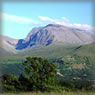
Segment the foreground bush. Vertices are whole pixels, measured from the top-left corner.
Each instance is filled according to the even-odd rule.
[[[55,82],[56,72],[56,68],[54,64],[42,58],[38,57],[28,57],[23,63],[25,71],[26,74],[24,75],[21,74],[18,78],[10,74],[6,74],[2,76],[2,83],[3,87],[2,85],[4,91],[15,91],[13,92],[18,91],[48,91],[56,89],[54,88]]]

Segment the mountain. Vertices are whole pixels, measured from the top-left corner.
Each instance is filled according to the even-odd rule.
[[[72,47],[70,46],[78,46],[92,43],[94,42],[94,38],[93,40],[94,36],[91,33],[87,32],[88,31],[78,29],[65,26],[56,24],[49,24],[43,27],[41,27],[33,28],[30,32],[25,39],[18,39],[18,40],[7,37],[0,37],[1,40],[2,38],[2,43],[3,43],[1,47],[0,48],[1,52],[3,50],[4,52],[4,50],[8,52],[17,53],[23,51],[23,52],[26,51],[33,50],[41,48],[54,47],[52,46],[58,47],[56,46],[60,47],[59,46],[65,47],[68,46]]]
[[[85,44],[89,44],[93,42],[93,35],[92,35],[88,32],[83,30],[72,28],[61,25],[55,24],[50,24],[44,27],[41,27],[32,29],[32,30],[25,39],[21,39],[18,41],[16,49],[19,50],[31,47],[47,46],[51,44],[52,43],[63,43],[64,45],[73,44],[78,44],[82,45]]]
[[[5,36],[0,36],[0,52],[1,54],[0,55],[6,55],[10,53],[10,54],[15,53],[16,53],[16,52],[15,48],[18,41],[19,40],[15,39]]]

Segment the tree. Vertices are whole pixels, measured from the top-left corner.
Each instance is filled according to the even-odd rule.
[[[11,74],[6,74],[2,76],[2,85],[3,91],[14,91],[15,93],[16,89],[15,87],[17,84],[17,78],[15,77]]]
[[[49,62],[46,60],[42,58],[38,57],[34,57],[30,58],[32,57],[28,57],[27,56],[26,61],[23,62],[23,64],[25,67],[25,71],[29,77],[30,79],[29,78],[32,90],[41,90],[41,91],[45,90],[49,87],[51,86],[49,85],[54,85],[55,83],[56,72],[56,68],[54,64],[50,62]]]

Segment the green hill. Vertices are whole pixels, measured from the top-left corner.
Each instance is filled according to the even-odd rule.
[[[61,44],[57,44],[56,46],[56,44],[47,46],[48,47],[44,47],[37,49],[33,49],[27,52],[23,52],[23,53],[20,52],[19,54],[11,56],[1,56],[0,59],[0,64],[2,69],[2,73],[8,73],[19,74],[21,71],[21,64],[23,60],[25,60],[26,57],[31,56],[39,56],[45,58],[46,58],[51,61],[56,62],[54,61],[59,60],[63,58],[63,61],[64,59],[65,63],[69,63],[71,62],[75,63],[79,61],[79,63],[82,62],[86,61],[82,58],[86,57],[89,58],[90,62],[90,64],[94,63],[95,61],[95,51],[94,46],[95,48],[95,43],[92,43],[92,44],[81,46],[67,46],[67,47]],[[72,59],[75,58],[75,60]],[[78,56],[80,57],[75,57]],[[18,71],[17,69],[18,67]],[[59,62],[60,64],[60,61]]]
[[[73,54],[76,54],[80,56],[86,56],[90,58],[93,64],[94,62],[95,64],[95,43],[93,43],[91,44],[82,46],[82,47],[78,49],[73,51]]]

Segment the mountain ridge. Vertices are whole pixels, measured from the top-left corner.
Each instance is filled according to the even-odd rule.
[[[93,42],[93,38],[90,33],[87,33],[89,32],[83,30],[77,29],[72,28],[61,25],[55,24],[49,24],[43,27],[35,28],[32,29],[32,30],[25,39],[24,38],[21,43],[21,40],[19,40],[20,42],[19,41],[16,49],[23,49],[29,47],[30,44],[30,48],[31,47],[35,46],[39,44],[40,45],[46,46],[52,43],[53,42],[58,41],[56,42],[61,42],[69,44],[88,44]]]
[[[64,46],[67,45],[83,45],[93,43],[94,41],[93,37],[94,37],[93,35],[86,31],[80,29],[72,28],[62,25],[56,24],[48,24],[48,25],[41,27],[33,28],[28,34],[25,39],[14,39],[9,37],[3,36],[1,37],[0,35],[0,39],[2,39],[3,47],[0,48],[3,48],[9,52],[11,52],[16,53],[17,51],[33,48],[38,48],[42,47],[47,46],[54,43],[60,43],[64,45]],[[5,48],[6,46],[7,44],[7,48]],[[10,47],[10,51],[9,49]]]

